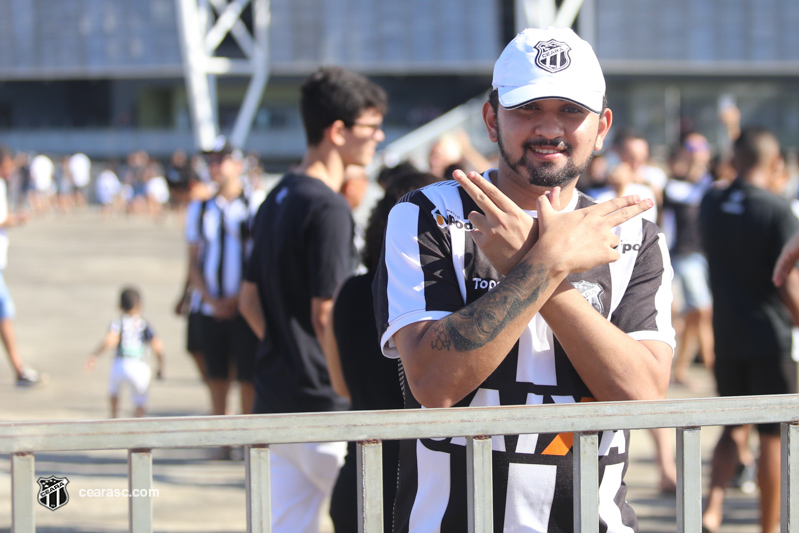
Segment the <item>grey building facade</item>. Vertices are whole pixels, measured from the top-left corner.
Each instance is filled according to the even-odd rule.
[[[0,0],[0,142],[21,149],[55,154],[82,151],[96,157],[120,157],[133,150],[144,149],[161,158],[178,148],[193,148],[175,0]],[[698,129],[714,140],[718,129],[716,115],[720,98],[733,99],[741,110],[744,124],[760,124],[775,130],[785,145],[799,145],[799,31],[799,3],[792,0],[586,0],[574,28],[594,45],[608,79],[608,95],[617,123],[640,128],[655,146],[668,147],[684,129]],[[391,108],[386,120],[388,140],[394,139],[488,89],[494,60],[515,32],[514,0],[271,0],[270,49],[270,79],[246,146],[279,169],[301,155],[304,143],[296,104],[298,83],[320,64],[338,64],[373,77],[390,92]],[[218,81],[219,120],[222,131],[230,127],[246,86],[239,78],[225,78]],[[237,46],[229,39],[221,46],[235,56]]]

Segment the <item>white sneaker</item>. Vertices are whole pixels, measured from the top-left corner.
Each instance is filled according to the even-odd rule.
[[[16,381],[16,386],[22,388],[27,388],[34,387],[45,384],[46,380],[46,376],[42,375],[37,371],[29,367],[23,367]]]

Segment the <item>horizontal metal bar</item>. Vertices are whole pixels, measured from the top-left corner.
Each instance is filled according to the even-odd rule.
[[[644,60],[628,59],[602,59],[601,64],[606,77],[610,75],[663,76],[675,75],[686,76],[728,76],[746,72],[746,77],[767,76],[774,76],[781,77],[799,75],[799,61],[708,61],[662,60],[648,59]]]
[[[506,435],[563,432],[594,432],[619,429],[643,429],[659,427],[690,427],[752,423],[799,422],[799,395],[760,396],[631,402],[606,402],[477,408],[439,409],[233,416],[225,417],[173,417],[140,419],[56,422],[0,423],[0,453],[5,454],[28,451],[53,451],[220,446],[241,446],[253,443],[271,444],[286,443],[352,441],[371,439],[387,440],[485,435]]]
[[[201,66],[204,71],[209,74],[235,76],[233,75],[246,76],[251,76],[256,70],[256,66],[253,61],[242,59],[233,59],[225,57],[205,57]]]

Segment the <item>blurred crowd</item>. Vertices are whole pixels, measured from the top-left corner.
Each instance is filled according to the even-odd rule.
[[[66,213],[90,204],[97,204],[104,215],[116,214],[141,215],[157,218],[171,212],[182,213],[191,201],[208,197],[214,188],[206,160],[201,154],[189,155],[186,150],[178,149],[166,160],[159,159],[142,150],[130,153],[125,159],[92,160],[86,153],[62,154],[35,153],[19,151],[15,154],[16,172],[8,179],[8,196],[10,209],[38,214],[53,212]],[[248,191],[263,190],[263,170],[258,154],[250,153],[243,157],[244,164],[243,177]]]
[[[123,161],[93,161],[84,153],[57,156],[19,152],[15,154],[15,172],[8,179],[9,211],[29,211],[34,214],[53,212],[65,213],[95,203],[104,215],[122,214],[161,217],[170,212],[184,214],[191,203],[196,212],[185,220],[189,252],[206,259],[190,261],[186,283],[175,311],[189,316],[207,313],[206,321],[194,345],[189,321],[188,346],[209,389],[213,414],[231,413],[224,400],[232,380],[248,385],[251,375],[228,375],[227,362],[217,376],[209,369],[208,324],[219,322],[224,301],[231,300],[229,315],[238,317],[238,289],[246,272],[240,264],[229,295],[221,286],[210,290],[218,274],[208,266],[218,230],[209,230],[203,221],[214,208],[224,221],[235,201],[241,200],[247,225],[268,193],[265,175],[257,154],[242,154],[226,145],[206,153],[192,154],[177,149],[167,161],[160,161],[142,150],[132,153]],[[739,111],[731,106],[718,116],[727,136],[712,144],[702,132],[686,129],[664,158],[653,158],[647,138],[631,127],[618,127],[609,148],[595,155],[578,181],[577,189],[599,201],[630,195],[653,199],[655,207],[640,215],[663,228],[674,270],[673,323],[678,336],[670,384],[691,389],[697,385],[689,381],[689,367],[696,362],[712,372],[715,362],[712,297],[700,225],[700,205],[707,192],[726,187],[738,177],[733,164],[733,147],[741,132]],[[355,246],[363,253],[361,271],[375,268],[368,264],[370,238],[381,245],[388,210],[401,195],[419,185],[452,178],[454,170],[483,172],[498,165],[498,154],[484,154],[475,149],[467,132],[459,130],[444,134],[430,145],[427,160],[421,166],[406,160],[380,169],[375,180],[386,199],[375,208],[372,231],[355,223]],[[799,167],[795,153],[783,149],[780,168],[768,179],[767,190],[790,201],[795,213],[799,216]],[[659,489],[668,492],[676,491],[676,469],[672,439],[664,430],[652,430],[660,473]],[[349,165],[339,191],[353,211],[359,208],[372,184],[364,166]],[[732,483],[748,492],[753,490],[753,457],[746,440],[738,443],[737,475]],[[252,384],[242,388],[242,413],[252,412]],[[231,235],[245,251],[251,236],[236,227]],[[331,369],[331,380],[345,381],[339,370]],[[232,450],[224,449],[217,456],[228,459]],[[351,393],[335,384],[336,392]]]

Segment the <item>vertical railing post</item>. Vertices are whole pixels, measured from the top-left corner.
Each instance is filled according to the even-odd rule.
[[[245,460],[246,505],[247,517],[247,533],[271,533],[271,507],[270,450],[268,445],[253,445],[246,447]]]
[[[781,533],[799,533],[799,425],[792,423],[781,423],[781,529]]]
[[[598,434],[594,431],[575,434],[573,454],[574,458],[573,472],[574,476],[574,531],[581,533],[598,533],[599,524],[598,505]]]
[[[34,454],[24,452],[11,454],[12,502],[12,520],[11,533],[30,533],[35,531],[35,519],[34,506],[37,492],[34,487],[35,463]]]
[[[467,438],[467,494],[468,516],[468,533],[489,533],[493,531],[493,488],[492,465],[492,441],[490,436],[482,435]]]
[[[677,441],[676,445],[677,455],[677,533],[699,533],[701,529],[701,507],[702,503],[700,430],[699,426],[688,428],[677,428]]]
[[[153,533],[153,514],[151,493],[152,485],[152,454],[150,449],[131,449],[128,454],[129,525],[131,533]]]
[[[367,440],[357,442],[356,446],[358,479],[357,486],[357,510],[359,519],[358,533],[383,533],[383,504],[382,463],[382,444],[380,440]]]

